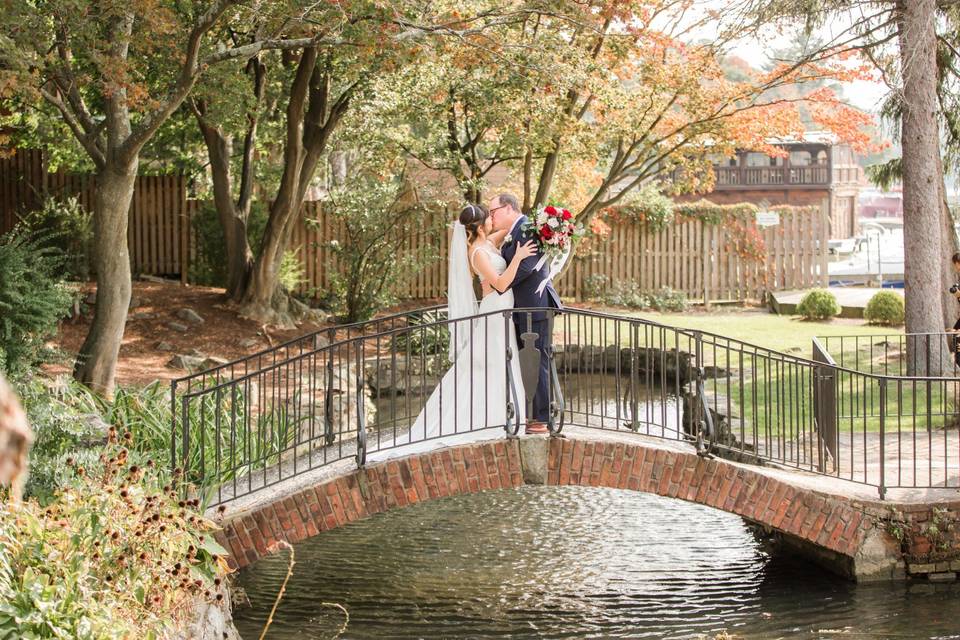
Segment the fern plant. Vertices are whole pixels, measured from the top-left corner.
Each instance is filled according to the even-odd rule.
[[[62,279],[67,259],[61,250],[52,245],[50,232],[32,231],[18,226],[0,238],[0,369],[12,377],[17,377],[50,355],[44,343],[56,330],[59,321],[68,314],[75,295]]]

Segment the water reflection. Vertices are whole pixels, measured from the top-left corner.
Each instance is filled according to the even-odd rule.
[[[343,604],[351,616],[344,638],[492,637],[563,638],[695,638],[726,631],[740,638],[959,637],[960,590],[952,585],[918,591],[905,585],[858,587],[823,573],[821,569],[784,558],[769,557],[739,518],[696,505],[633,492],[575,487],[527,487],[441,500],[387,513],[319,536],[297,547],[298,566],[269,635],[273,639],[328,638],[344,622],[343,613],[323,602]],[[238,625],[245,638],[257,638],[286,570],[285,557],[267,557],[239,576],[253,606],[236,612]]]

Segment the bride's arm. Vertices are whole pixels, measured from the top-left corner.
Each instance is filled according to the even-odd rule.
[[[502,229],[488,234],[487,239],[493,244],[498,247],[499,247],[503,239],[507,234],[509,230],[507,229]]]
[[[503,293],[510,287],[523,259],[536,253],[536,243],[531,240],[519,247],[507,268],[503,274],[497,274],[491,263],[487,254],[483,251],[477,251],[474,257],[474,267],[479,275],[498,292]]]

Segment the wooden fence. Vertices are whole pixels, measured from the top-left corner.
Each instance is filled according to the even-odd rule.
[[[583,299],[593,275],[603,275],[611,282],[635,281],[641,290],[654,291],[666,286],[684,292],[690,300],[705,302],[759,300],[769,290],[796,289],[826,285],[828,221],[825,206],[815,213],[800,211],[781,213],[780,224],[760,230],[767,251],[764,262],[740,257],[733,247],[729,230],[693,220],[675,224],[658,233],[649,233],[632,222],[615,226],[607,240],[596,245],[594,251],[577,257],[556,286],[566,299]],[[191,218],[200,208],[199,201],[187,199],[184,176],[140,176],[136,182],[128,233],[133,273],[175,276],[188,283],[190,262],[196,255]],[[39,206],[45,195],[76,196],[85,207],[92,208],[95,183],[88,175],[47,171],[39,151],[21,150],[14,157],[0,160],[0,233],[9,229],[25,213]],[[329,242],[342,238],[338,225],[320,212],[319,203],[305,203],[304,213],[293,232],[290,248],[297,250],[305,268],[306,281],[302,291],[327,291],[338,264]],[[403,283],[398,294],[401,298],[426,299],[446,297],[448,238],[442,233],[439,240],[425,241],[426,235],[409,237],[406,251],[427,252],[436,260]],[[307,217],[320,221],[316,226],[304,223]]]
[[[186,177],[177,175],[157,175],[153,176],[138,176],[135,183],[128,227],[128,240],[132,270],[135,274],[178,275],[186,283],[190,237],[189,215],[191,208],[186,197]],[[76,197],[82,206],[89,211],[93,210],[95,191],[95,180],[91,175],[61,171],[49,172],[39,150],[22,149],[10,158],[0,159],[0,234],[8,231],[28,213],[40,207],[47,197],[65,198]]]
[[[743,257],[738,254],[731,239],[733,231],[697,220],[674,224],[657,233],[649,233],[633,224],[615,225],[608,240],[591,254],[575,258],[572,267],[557,284],[561,295],[579,299],[587,293],[590,276],[603,275],[611,282],[635,281],[641,290],[654,291],[666,287],[685,293],[689,299],[704,302],[761,300],[767,291],[827,286],[827,264],[828,218],[825,206],[816,211],[795,210],[781,213],[779,225],[757,229],[764,242],[766,257],[763,261]]]

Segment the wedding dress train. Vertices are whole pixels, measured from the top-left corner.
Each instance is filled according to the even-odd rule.
[[[512,318],[500,312],[515,308],[513,292],[509,290],[502,294],[494,291],[484,296],[479,305],[479,318],[449,323],[452,339],[457,346],[453,363],[433,390],[421,412],[406,433],[371,435],[368,439],[368,460],[374,461],[465,442],[504,436],[502,429],[507,421],[508,383],[506,372],[506,351],[508,343],[514,358],[509,362],[516,391],[514,424],[525,424],[525,400],[520,371],[516,338]],[[491,244],[475,248],[470,261],[478,251],[484,251],[499,275],[506,271],[507,263]]]

